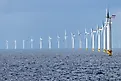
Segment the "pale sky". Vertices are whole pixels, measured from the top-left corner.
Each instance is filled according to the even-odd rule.
[[[108,7],[111,12],[111,14],[116,14],[116,18],[113,21],[112,29],[113,35],[113,46],[115,47],[119,46],[118,44],[121,40],[121,1],[119,0],[0,0],[0,30],[1,28],[0,37],[0,49],[6,48],[5,47],[5,40],[8,40],[9,44],[9,48],[13,48],[13,42],[16,38],[17,42],[17,48],[21,49],[22,47],[22,39],[27,40],[26,43],[25,48],[30,48],[30,44],[28,42],[30,41],[30,37],[31,37],[35,40],[34,47],[35,48],[39,48],[39,38],[42,37],[44,42],[43,41],[43,46],[44,48],[48,48],[48,36],[52,37],[52,46],[53,48],[57,48],[57,33],[60,35],[61,39],[61,43],[60,47],[63,48],[64,48],[63,42],[64,36],[64,32],[65,28],[67,31],[68,39],[67,37],[69,48],[71,47],[71,37],[70,33],[73,32],[75,35],[76,33],[76,48],[78,48],[78,43],[77,30],[78,30],[82,33],[84,33],[84,29],[87,28],[87,30],[89,33],[91,28],[96,29],[97,24],[99,24],[100,27],[103,20],[104,22],[105,20],[105,11]],[[83,48],[85,44],[84,36],[82,36]],[[91,46],[89,43],[89,47]]]

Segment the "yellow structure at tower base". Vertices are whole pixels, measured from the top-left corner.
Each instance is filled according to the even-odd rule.
[[[100,52],[100,49],[98,49],[98,52]]]
[[[91,50],[94,51],[94,48]]]
[[[86,52],[88,49],[89,48],[86,48]]]
[[[110,56],[112,56],[112,50],[107,50],[107,54]]]
[[[102,51],[106,53],[106,49],[105,49]]]

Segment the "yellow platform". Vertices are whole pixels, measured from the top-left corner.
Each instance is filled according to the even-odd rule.
[[[86,48],[86,52],[88,49],[89,48]]]
[[[91,50],[94,51],[94,48]]]
[[[105,49],[102,51],[106,53],[106,49]]]
[[[100,49],[98,49],[98,52],[100,52]]]
[[[112,50],[107,50],[107,54],[110,56],[112,56]]]

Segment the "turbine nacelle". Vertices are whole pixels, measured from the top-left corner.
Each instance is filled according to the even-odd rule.
[[[6,40],[6,43],[8,43],[8,40]]]
[[[52,39],[49,35],[49,40],[51,40]]]
[[[81,34],[78,29],[78,33],[79,37]]]
[[[42,41],[43,40],[40,36],[40,41]]]
[[[75,35],[76,34],[71,33],[71,37],[73,37],[74,39]]]
[[[32,42],[35,40],[31,39],[31,43]]]
[[[57,35],[57,38],[60,39],[60,36]]]

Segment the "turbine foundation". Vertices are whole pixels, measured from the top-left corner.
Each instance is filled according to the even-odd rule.
[[[107,50],[107,54],[110,56],[112,56],[112,50]]]
[[[100,52],[100,49],[98,49],[98,52]]]

